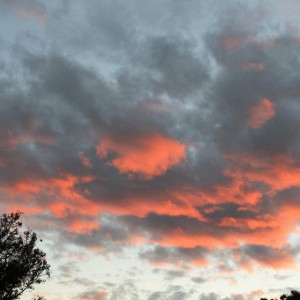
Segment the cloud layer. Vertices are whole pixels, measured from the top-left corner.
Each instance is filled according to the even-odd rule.
[[[300,170],[300,138],[299,71],[300,35],[296,16],[282,17],[280,12],[299,9],[295,1],[275,1],[274,7],[254,1],[212,4],[207,1],[128,1],[91,1],[76,3],[65,1],[51,4],[30,0],[1,2],[0,7],[10,15],[1,22],[14,22],[15,29],[1,31],[0,47],[3,51],[0,75],[0,169],[1,211],[23,210],[28,217],[29,222],[64,239],[68,245],[105,256],[122,257],[127,250],[136,253],[136,260],[144,264],[148,270],[175,268],[167,273],[170,278],[189,280],[189,289],[184,289],[184,283],[163,289],[146,290],[132,282],[120,286],[91,284],[91,291],[78,291],[74,299],[115,299],[124,293],[131,299],[143,295],[149,299],[221,299],[219,294],[198,292],[197,285],[209,286],[210,279],[191,272],[204,269],[210,277],[224,278],[233,285],[243,278],[229,278],[236,272],[252,272],[260,268],[267,269],[273,279],[277,271],[293,272],[299,268]],[[234,291],[226,291],[230,299],[255,299],[258,289],[244,289],[245,298]]]

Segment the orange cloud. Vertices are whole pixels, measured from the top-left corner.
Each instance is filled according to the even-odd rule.
[[[170,168],[179,164],[182,160],[186,158],[186,152],[185,145],[176,140],[170,138],[159,133],[152,133],[144,136],[140,135],[121,139],[111,138],[113,137],[104,138],[97,147],[97,153],[99,157],[104,158],[108,157],[108,152],[111,151],[115,153],[116,157],[111,160],[110,164],[119,170],[120,174],[136,174],[147,180],[151,179],[156,176],[162,175]]]
[[[266,156],[260,157],[248,155],[235,155],[228,157],[234,164],[233,166],[225,171],[226,175],[243,180],[247,180],[253,182],[261,182],[267,184],[270,188],[269,194],[273,194],[274,192],[282,190],[293,187],[300,187],[300,168],[292,158],[285,156],[272,156],[274,157]]]
[[[92,235],[92,231],[99,228],[100,226],[99,221],[95,219],[93,220],[85,220],[78,218],[76,219],[71,221],[69,224],[69,229],[73,232],[90,235]]]
[[[142,244],[151,241],[160,245],[176,247],[192,247],[202,246],[212,250],[216,247],[224,247],[235,248],[241,242],[276,247],[282,247],[287,241],[288,236],[296,227],[296,222],[300,216],[300,206],[285,205],[277,213],[260,215],[258,219],[250,218],[239,219],[232,217],[224,217],[219,223],[209,218],[200,220],[199,213],[193,206],[200,197],[199,203],[204,203],[208,199],[203,199],[205,192],[199,197],[196,193],[191,195],[177,187],[178,192],[166,193],[154,200],[154,195],[126,195],[125,199],[114,204],[109,201],[94,203],[75,192],[75,184],[82,182],[88,182],[94,179],[87,177],[78,177],[66,175],[60,178],[36,183],[20,183],[12,187],[10,197],[23,200],[16,203],[8,201],[8,206],[20,209],[27,213],[36,214],[45,211],[50,211],[59,222],[61,228],[70,232],[84,234],[89,234],[94,229],[99,229],[99,223],[96,216],[104,210],[119,214],[129,214],[144,217],[147,212],[152,211],[158,214],[179,217],[183,215],[189,217],[192,222],[186,225],[178,223],[166,230],[158,228],[159,234],[151,237],[151,229],[147,232],[136,232],[128,242],[132,244]],[[281,268],[284,262],[290,268],[294,262],[288,253],[278,252],[277,258],[266,262],[257,261],[259,264],[274,268]],[[230,190],[230,184],[227,190],[217,189],[215,194],[210,194],[212,204],[225,203],[232,200],[230,195],[225,193]],[[248,206],[244,191],[241,187],[239,191],[236,185],[235,195],[239,204]],[[46,202],[30,202],[30,199],[36,199],[46,197],[52,200]],[[241,186],[243,177],[246,183],[250,179],[237,175],[238,181]],[[192,262],[201,265],[206,261],[196,259]],[[255,206],[256,202],[250,202],[250,206]],[[235,177],[237,173],[228,173]],[[256,161],[251,164],[258,164]],[[103,251],[95,248],[94,250]]]
[[[199,222],[195,219],[190,219],[191,223],[187,219],[180,225],[168,226],[162,229],[156,228],[153,229],[152,236],[148,234],[150,236],[149,240],[162,246],[173,247],[186,247],[191,248],[200,246],[212,250],[219,248],[226,248],[233,249],[239,246],[240,243],[251,244],[257,244],[268,247],[275,247],[280,248],[285,246],[287,242],[289,234],[295,230],[297,219],[292,217],[287,223],[282,223],[281,217],[287,217],[287,212],[281,213],[282,212],[270,216],[261,216],[263,225],[254,229],[247,226],[247,222],[240,222],[238,227],[238,220],[232,227],[232,223],[212,224],[214,220],[207,220],[207,223]],[[294,262],[286,252],[284,256],[280,258],[280,260],[284,259],[286,263],[288,262],[292,264]],[[176,216],[175,218],[169,218],[172,220],[176,220]],[[268,224],[268,220],[272,221]]]
[[[227,158],[232,165],[223,173],[232,180],[209,191],[201,190],[197,187],[183,185],[153,193],[133,190],[117,196],[115,200],[98,198],[94,201],[90,200],[88,190],[86,195],[79,194],[76,185],[93,182],[95,178],[86,176],[80,177],[67,174],[62,174],[57,178],[46,180],[20,182],[2,189],[9,197],[3,198],[3,202],[11,208],[22,210],[26,213],[35,214],[47,211],[51,212],[53,217],[57,219],[63,228],[71,232],[88,234],[94,229],[98,229],[97,215],[105,211],[120,215],[131,215],[143,218],[151,211],[158,215],[173,216],[172,221],[177,217],[186,216],[187,225],[176,222],[170,228],[164,229],[157,228],[158,234],[151,235],[152,228],[147,228],[142,232],[136,232],[129,242],[140,244],[150,241],[166,246],[179,247],[193,247],[202,246],[212,249],[219,246],[233,248],[237,246],[239,242],[269,246],[280,248],[287,242],[287,237],[296,227],[296,223],[300,216],[300,206],[288,204],[283,205],[277,212],[259,214],[259,218],[239,218],[229,214],[217,220],[205,216],[205,213],[217,211],[220,204],[230,202],[239,204],[240,209],[250,210],[257,214],[259,213],[259,202],[263,194],[274,195],[277,191],[296,186],[300,186],[300,170],[292,159],[278,156],[261,158],[257,156],[235,155]],[[280,268],[279,258],[291,267],[293,260],[286,255],[279,257],[276,261],[269,261],[267,264],[275,268]],[[262,182],[270,188],[263,192],[255,189],[255,183]],[[196,208],[212,203],[203,213]],[[139,140],[135,141],[139,147],[145,146]],[[143,150],[138,150],[138,155]],[[200,261],[195,263],[204,263]]]
[[[5,204],[4,205],[6,211],[11,211],[20,210],[27,214],[37,214],[42,212],[49,211],[54,217],[63,221],[67,226],[67,230],[75,232],[83,232],[88,233],[93,229],[97,229],[100,224],[94,219],[100,212],[100,208],[99,204],[94,203],[83,197],[74,190],[75,185],[79,183],[91,181],[91,177],[79,177],[68,175],[61,175],[61,178],[49,179],[50,180],[28,181],[21,182],[8,186],[1,186],[0,191]],[[39,199],[47,199],[43,201]]]
[[[254,106],[250,109],[250,112],[248,122],[248,126],[252,128],[259,128],[265,124],[268,120],[275,116],[275,105],[269,100],[265,98],[260,101],[260,103]]]

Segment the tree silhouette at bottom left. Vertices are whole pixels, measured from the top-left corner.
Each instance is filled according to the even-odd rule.
[[[15,212],[17,213],[4,214],[0,215],[0,300],[10,300],[19,299],[22,294],[27,290],[34,289],[34,286],[39,284],[45,281],[45,277],[50,277],[50,266],[47,262],[45,253],[36,246],[37,236],[38,235],[29,228],[21,233],[22,225],[20,221],[21,212]]]

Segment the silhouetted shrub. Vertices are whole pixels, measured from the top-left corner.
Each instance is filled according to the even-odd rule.
[[[288,295],[284,294],[280,296],[280,300],[300,300],[300,292],[296,291],[297,290],[292,290],[290,295]],[[259,300],[269,300],[266,298],[262,298]],[[269,299],[272,300],[274,299]],[[275,298],[274,300],[276,300]]]

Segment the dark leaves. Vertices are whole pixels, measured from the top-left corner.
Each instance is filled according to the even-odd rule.
[[[22,213],[20,212],[0,215],[0,300],[9,300],[18,299],[22,295],[25,290],[34,288],[34,285],[39,284],[45,281],[45,277],[50,277],[50,266],[47,262],[45,253],[36,247],[37,235],[28,228],[24,233],[19,233],[23,223],[19,221],[19,219]]]
[[[288,295],[284,294],[280,296],[280,300],[300,300],[300,292],[296,291],[297,290],[292,290],[290,295]],[[266,298],[261,298],[261,300],[269,300]],[[272,300],[274,299],[269,299]]]

